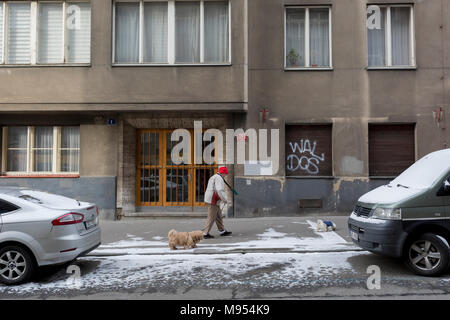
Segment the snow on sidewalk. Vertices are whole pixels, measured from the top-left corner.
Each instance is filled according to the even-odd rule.
[[[225,253],[234,251],[280,250],[298,252],[349,251],[359,250],[359,248],[350,243],[334,232],[316,232],[316,223],[308,220],[309,228],[314,236],[302,237],[298,234],[278,232],[274,227],[266,229],[264,233],[256,235],[257,239],[242,242],[222,243],[199,243],[198,248],[194,249],[171,251],[168,247],[167,242],[167,238],[157,237],[153,237],[152,241],[145,240],[130,234],[127,239],[103,245],[91,253],[90,256],[101,255],[141,254],[168,254],[172,253],[177,254],[200,253],[204,252]]]

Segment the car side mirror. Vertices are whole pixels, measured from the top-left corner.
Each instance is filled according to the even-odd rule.
[[[437,193],[437,196],[450,196],[450,184],[449,180],[445,180],[441,187],[440,188]]]

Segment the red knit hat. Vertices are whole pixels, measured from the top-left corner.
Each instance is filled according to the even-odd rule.
[[[228,174],[228,172],[227,167],[220,167],[219,169],[219,173],[222,174]]]

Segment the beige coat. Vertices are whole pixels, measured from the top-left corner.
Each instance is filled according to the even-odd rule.
[[[206,191],[205,193],[204,202],[211,204],[213,195],[215,190],[217,192],[222,202],[226,203],[228,202],[225,190],[225,184],[223,179],[219,174],[215,174],[209,179]]]

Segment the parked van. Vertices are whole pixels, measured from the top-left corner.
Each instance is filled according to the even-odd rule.
[[[395,257],[403,258],[412,271],[420,275],[429,276],[439,275],[447,271],[449,266],[450,244],[450,148],[431,153],[419,160],[388,184],[377,188],[360,197],[348,221],[349,232],[353,242],[364,249],[372,252]]]

